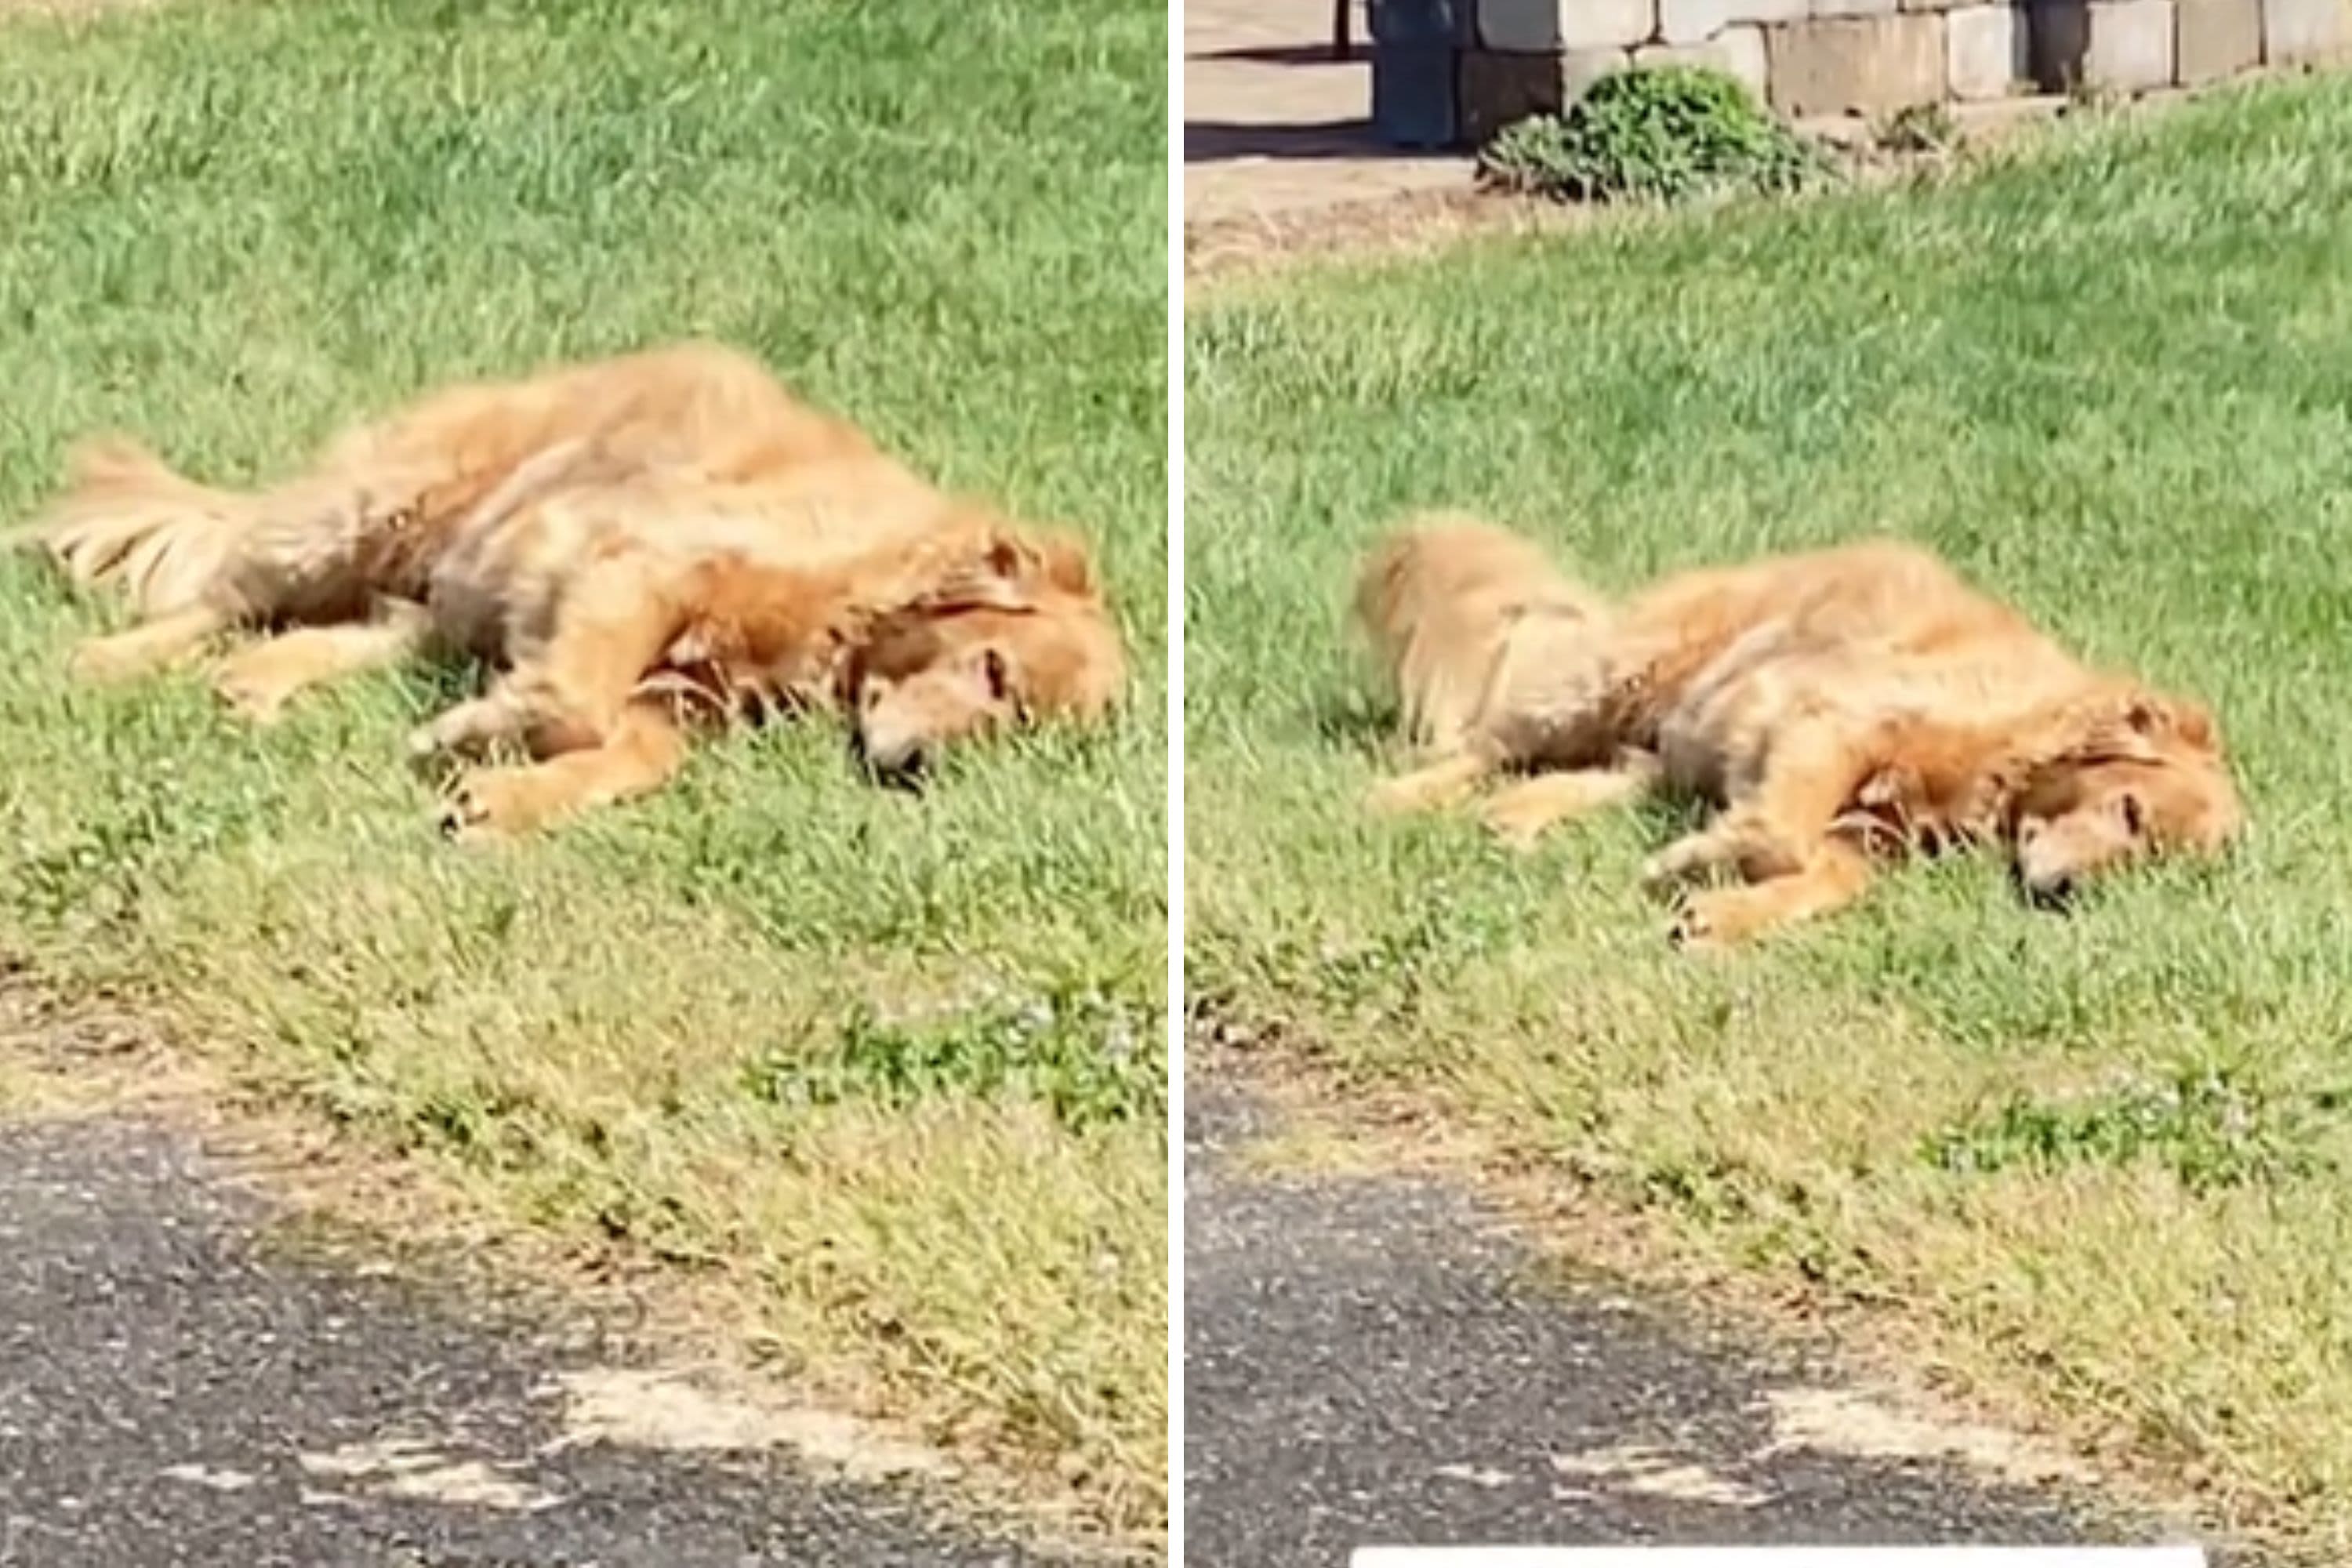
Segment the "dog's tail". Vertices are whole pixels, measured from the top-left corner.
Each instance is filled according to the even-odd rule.
[[[1603,596],[1563,574],[1532,541],[1498,526],[1456,513],[1427,513],[1407,519],[1377,542],[1358,571],[1352,615],[1397,693],[1407,736],[1417,745],[1441,753],[1463,745],[1490,700],[1519,623],[1530,615],[1562,615],[1597,621],[1610,614]]]
[[[268,489],[239,493],[189,480],[135,443],[111,437],[74,453],[66,495],[15,533],[13,542],[46,555],[77,584],[121,590],[145,621],[204,608],[225,623],[341,619],[362,611],[374,595],[420,596],[433,552],[449,531],[478,507],[514,510],[552,489],[593,458],[587,442],[563,442],[520,464],[464,466],[391,443],[341,457],[301,477]]]
[[[201,485],[184,477],[142,447],[123,437],[110,437],[80,447],[70,458],[68,492],[46,511],[13,532],[12,542],[44,553],[70,579],[82,586],[111,586],[126,594],[142,618],[156,618],[207,604],[262,517],[252,498]]]

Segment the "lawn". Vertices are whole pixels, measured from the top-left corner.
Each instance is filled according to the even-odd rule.
[[[2097,119],[1948,183],[1595,226],[1569,238],[1495,240],[1430,259],[1328,267],[1225,286],[1189,310],[1187,507],[1188,1009],[1237,1022],[1343,1086],[1406,1092],[1438,1107],[1474,1146],[1612,1207],[1684,1260],[1873,1307],[1979,1389],[2022,1400],[2206,1491],[2221,1514],[2280,1527],[2339,1562],[2352,1533],[2352,694],[2345,675],[2352,584],[2341,563],[2352,497],[2352,85],[2276,85],[2150,119]],[[1597,582],[1622,588],[1666,569],[1883,530],[1930,541],[2083,650],[2211,701],[2239,759],[2257,831],[2230,865],[2134,877],[2064,919],[2027,910],[1990,864],[1940,865],[1894,878],[1848,917],[1729,956],[1678,956],[1633,881],[1640,857],[1673,831],[1668,810],[1573,828],[1521,858],[1460,820],[1373,823],[1358,798],[1390,765],[1382,708],[1340,621],[1353,562],[1384,523],[1421,506],[1462,506],[1535,531]]]
[[[194,679],[121,693],[70,690],[58,673],[69,640],[106,620],[21,559],[0,563],[0,955],[68,993],[125,988],[234,1085],[304,1107],[457,1179],[490,1215],[669,1265],[739,1291],[757,1347],[823,1390],[907,1420],[961,1457],[1028,1478],[1033,1500],[1134,1540],[1156,1536],[1166,1510],[1165,284],[1165,8],[1127,0],[711,0],[688,6],[608,0],[181,0],[97,21],[0,21],[0,514],[24,516],[52,489],[73,437],[121,426],[203,475],[239,480],[290,466],[333,428],[440,381],[704,333],[743,345],[947,482],[1094,534],[1141,658],[1132,713],[1107,733],[1008,745],[961,759],[919,800],[864,786],[825,726],[748,737],[702,755],[676,791],[541,842],[470,855],[435,839],[427,790],[397,764],[399,735],[458,674],[425,672],[361,681],[260,734],[230,721]]]

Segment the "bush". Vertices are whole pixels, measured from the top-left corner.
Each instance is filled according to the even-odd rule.
[[[1481,153],[1481,174],[1490,184],[1575,201],[1648,200],[1669,203],[1731,192],[1787,193],[1826,179],[1832,166],[1821,152],[1763,110],[1740,81],[1717,70],[1689,67],[1634,68],[1600,79],[1564,116],[1536,116],[1501,131]]]

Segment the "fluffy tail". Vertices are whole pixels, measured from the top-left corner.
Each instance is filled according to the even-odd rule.
[[[119,437],[90,444],[73,454],[68,494],[16,532],[16,542],[45,553],[77,584],[110,586],[126,594],[143,619],[153,619],[208,604],[215,598],[247,538],[262,521],[252,499],[187,480],[138,445]]]
[[[1604,597],[1563,574],[1536,544],[1515,532],[1454,513],[1411,518],[1377,543],[1358,572],[1353,614],[1399,697],[1406,735],[1418,746],[1441,754],[1463,746],[1493,698],[1520,624],[1532,615],[1601,623],[1612,613]]]

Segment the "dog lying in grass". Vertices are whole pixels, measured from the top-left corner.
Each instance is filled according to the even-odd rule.
[[[1523,773],[1483,803],[1489,825],[1523,844],[1555,824],[1664,788],[1699,797],[1718,808],[1707,824],[1651,858],[1644,884],[1680,895],[1677,941],[1726,944],[1841,908],[1864,893],[1879,861],[1979,844],[2002,847],[2022,891],[2039,904],[2061,904],[2086,880],[2156,854],[2217,854],[2241,833],[2243,813],[2212,718],[2195,702],[2154,691],[2130,677],[2087,669],[2011,608],[1979,593],[1924,548],[1876,540],[1670,576],[1612,608],[1503,531],[1446,520],[1408,526],[1378,545],[1358,580],[1357,610],[1425,748],[1421,768],[1374,791],[1375,808],[1411,811],[1460,802],[1500,774]]]
[[[803,405],[751,359],[715,345],[688,344],[551,370],[521,381],[450,386],[338,438],[299,477],[252,494],[200,486],[121,441],[79,453],[69,494],[20,532],[77,582],[122,590],[140,624],[77,648],[72,668],[83,679],[124,679],[183,662],[242,637],[214,672],[216,689],[241,714],[266,721],[306,688],[437,649],[469,652],[497,671],[488,691],[436,717],[411,736],[413,752],[476,762],[498,747],[519,749],[529,762],[462,773],[446,806],[444,828],[462,836],[509,833],[656,789],[679,768],[695,729],[813,708],[845,713],[857,751],[877,777],[909,779],[943,746],[1022,723],[1102,719],[1123,693],[1126,657],[1085,546],[1066,533],[1032,530],[923,482],[845,421]]]

